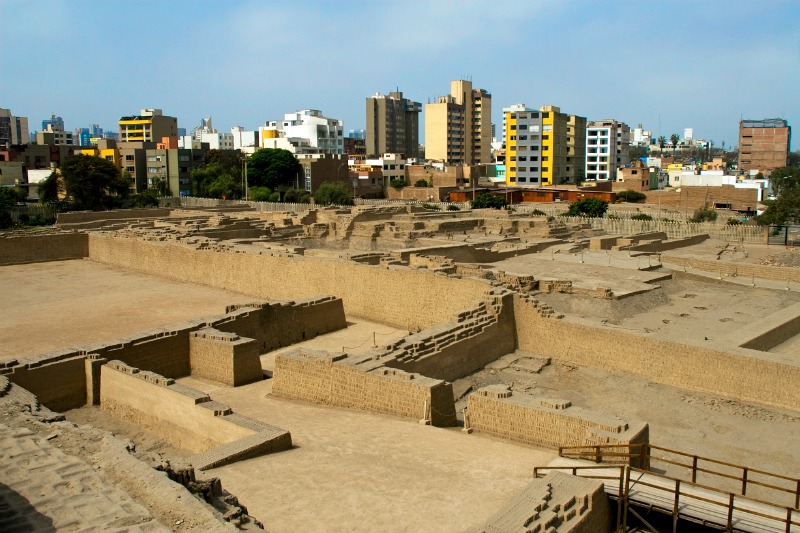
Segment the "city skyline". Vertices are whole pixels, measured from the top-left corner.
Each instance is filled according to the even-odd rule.
[[[327,116],[343,120],[345,131],[365,128],[364,98],[399,89],[407,98],[424,103],[448,92],[450,80],[465,78],[493,95],[492,121],[500,128],[502,108],[521,103],[537,108],[545,104],[593,120],[611,118],[651,130],[655,138],[693,128],[695,136],[731,147],[736,145],[739,119],[783,118],[796,125],[796,83],[800,65],[800,47],[794,27],[800,19],[800,4],[781,0],[760,4],[741,2],[671,2],[650,6],[629,2],[606,4],[591,2],[513,2],[494,5],[469,1],[412,2],[401,5],[355,1],[346,3],[308,2],[299,7],[270,2],[202,3],[187,2],[87,3],[0,0],[0,16],[6,23],[0,39],[4,77],[0,78],[1,106],[29,119],[31,132],[52,114],[63,117],[67,131],[97,123],[106,130],[116,130],[119,118],[147,107],[159,107],[189,131],[210,115],[221,132],[239,124],[250,130],[300,109],[319,109]]]

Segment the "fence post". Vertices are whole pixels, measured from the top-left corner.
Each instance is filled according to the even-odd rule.
[[[673,511],[673,533],[677,533],[677,527],[679,512],[680,481],[679,479],[675,479],[675,497]]]
[[[734,493],[729,493],[729,501],[728,514],[726,532],[730,533],[732,530],[732,524],[734,504]]]
[[[595,446],[595,462],[598,463],[598,464],[602,462],[601,459],[601,452],[599,444],[598,446]]]
[[[696,483],[697,465],[698,459],[697,455],[693,455],[692,475],[692,483]]]
[[[748,468],[749,467],[743,467],[742,489],[742,495],[746,495],[747,484]]]

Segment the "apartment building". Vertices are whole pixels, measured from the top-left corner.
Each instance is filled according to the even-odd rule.
[[[605,119],[597,121],[588,121],[586,131],[586,159],[585,166],[586,170],[585,181],[609,181],[615,179],[617,169],[630,164],[630,149],[631,129],[627,124],[611,119]]]
[[[791,128],[786,120],[780,119],[766,119],[762,120],[741,120],[739,128],[739,156],[738,169],[746,171],[770,171],[787,165],[791,144]]]
[[[391,92],[387,97],[379,93],[366,99],[366,153],[370,156],[386,153],[403,153],[410,157],[418,157],[419,139],[419,114],[421,110],[421,103],[404,98],[402,92]]]
[[[491,94],[482,89],[473,89],[472,81],[454,80],[451,84],[451,90],[449,95],[437,97],[433,103],[425,104],[425,157],[431,160],[438,160],[453,164],[473,164],[490,163],[492,158],[491,149],[492,134],[491,113]]]
[[[148,109],[141,109],[140,114],[135,116],[122,116],[118,122],[120,130],[119,135],[120,142],[158,142],[165,137],[178,137],[177,118],[164,115],[161,109],[146,108]]]
[[[330,154],[344,154],[343,121],[323,116],[319,110],[307,109],[284,115],[284,119],[280,121],[270,121],[264,126],[259,128],[260,148],[283,148],[283,146],[275,146],[275,141],[270,139],[282,138],[299,140],[290,144],[300,146],[306,145],[311,147],[315,153]]]
[[[574,184],[584,179],[585,173],[586,138],[586,118],[562,113],[557,106],[544,106],[537,110],[525,107],[523,103],[504,109],[504,113],[506,184],[525,187],[538,187],[547,185]]]
[[[12,114],[10,109],[6,109],[0,108],[0,148],[18,145],[28,144],[30,137],[27,117],[17,117]]]
[[[67,132],[60,128],[57,124],[49,123],[44,131],[36,133],[36,144],[43,145],[60,145],[73,146],[77,145],[72,132]]]
[[[161,181],[166,182],[168,194],[176,196],[187,196],[191,194],[191,183],[190,176],[191,170],[204,163],[204,155],[208,147],[204,145],[201,149],[183,148],[178,148],[178,137],[168,137],[157,143],[156,147],[143,150],[147,167],[146,188],[154,187]]]

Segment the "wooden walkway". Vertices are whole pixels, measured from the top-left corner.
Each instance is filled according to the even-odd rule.
[[[800,532],[800,510],[790,507],[785,507],[694,483],[626,466],[600,465],[587,461],[560,457],[555,459],[545,467],[535,468],[534,475],[538,477],[553,469],[579,476],[602,480],[609,497],[620,501],[617,523],[617,531],[625,531],[628,510],[643,509],[660,512],[673,517],[673,530],[677,531],[679,518],[727,531],[738,531],[752,533],[774,533]]]

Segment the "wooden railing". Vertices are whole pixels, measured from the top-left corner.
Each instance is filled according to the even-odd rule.
[[[598,463],[617,464],[628,464],[641,467],[649,469],[653,462],[663,463],[687,469],[690,475],[685,481],[697,483],[698,473],[735,481],[740,488],[738,494],[745,497],[749,486],[756,486],[771,491],[776,491],[784,495],[788,495],[793,502],[794,509],[800,509],[800,479],[748,467],[649,444],[623,444],[619,445],[579,446],[559,447],[559,456],[569,458],[588,460]],[[655,450],[681,458],[686,458],[685,462],[672,458],[652,455]],[[735,474],[717,469],[713,469],[713,465],[725,467],[736,472]],[[754,474],[761,479],[753,479]]]
[[[793,526],[800,527],[800,520],[794,517],[800,513],[796,508],[778,505],[772,502],[736,494],[713,487],[683,480],[637,468],[621,465],[619,466],[567,466],[535,467],[533,473],[535,478],[543,477],[546,473],[553,470],[566,472],[583,477],[602,480],[608,495],[618,500],[617,513],[617,531],[627,531],[627,513],[631,513],[653,530],[643,517],[630,508],[631,504],[670,515],[673,520],[673,531],[677,531],[679,518],[707,523],[711,522],[724,527],[727,532],[739,530],[734,518],[741,520],[741,513],[775,522],[776,526],[784,528],[785,533],[791,533]],[[694,513],[687,513],[686,500],[694,500],[719,508],[723,511],[724,519],[701,515],[704,510],[697,506]],[[632,488],[649,487],[651,494],[665,493],[670,494],[671,506],[666,506],[643,495],[644,490],[632,495]],[[748,502],[752,508],[758,505],[765,507],[760,510],[747,507]],[[667,483],[658,484],[647,480],[662,480]],[[606,484],[605,480],[616,482],[616,486]],[[632,480],[631,473],[640,475]],[[772,514],[763,511],[774,510]]]

